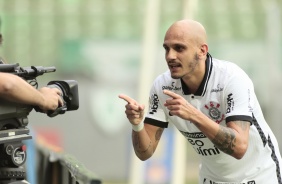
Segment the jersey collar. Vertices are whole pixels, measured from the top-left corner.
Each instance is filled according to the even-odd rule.
[[[208,52],[207,57],[207,58],[205,62],[206,63],[205,68],[205,74],[203,79],[200,85],[200,86],[197,91],[194,95],[199,96],[204,96],[204,94],[205,94],[208,83],[212,70],[212,57]],[[181,77],[181,83],[184,96],[185,95],[191,95],[191,93],[188,86],[186,85],[182,79]]]

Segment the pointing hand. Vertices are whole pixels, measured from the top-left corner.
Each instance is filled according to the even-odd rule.
[[[142,120],[143,122],[144,110],[145,106],[144,105],[140,105],[138,102],[126,95],[122,94],[118,97],[126,101],[128,103],[125,106],[126,109],[125,112],[126,115],[131,124],[136,125],[138,125]]]

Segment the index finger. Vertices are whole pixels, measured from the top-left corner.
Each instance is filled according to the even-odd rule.
[[[62,91],[57,88],[52,88],[55,89],[57,94],[61,96],[62,96]]]
[[[127,104],[133,104],[137,103],[135,100],[126,95],[122,94],[118,95],[118,97],[126,101],[127,102],[129,103]]]
[[[61,98],[59,101],[59,107],[63,106],[64,104],[63,100]]]
[[[179,98],[179,95],[171,91],[167,90],[163,90],[163,93],[175,99],[175,98]]]

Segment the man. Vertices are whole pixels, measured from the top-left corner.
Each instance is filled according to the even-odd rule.
[[[57,106],[63,105],[63,101],[60,96],[61,95],[61,91],[60,90],[56,88],[52,88],[44,87],[38,90],[33,87],[24,80],[21,78],[15,75],[7,73],[1,73],[0,71],[0,98],[4,98],[4,99],[12,101],[29,105],[38,106],[43,112],[47,112],[49,110],[55,110],[59,107]],[[3,37],[2,39],[2,35],[0,32],[0,46],[2,45]],[[1,25],[1,19],[0,21],[0,27]]]
[[[163,46],[165,50],[165,56],[169,70],[156,78],[150,92],[150,107],[143,124],[144,106],[124,94],[118,96],[128,102],[125,112],[133,128],[132,135],[133,146],[136,154],[141,160],[146,160],[152,156],[157,146],[163,131],[170,123],[174,124],[177,128],[187,139],[201,158],[199,183],[213,183],[228,184],[232,183],[257,184],[282,184],[281,173],[282,162],[277,141],[265,120],[255,94],[253,84],[249,77],[235,64],[213,58],[208,52],[207,37],[204,27],[198,22],[191,20],[176,21],[167,31],[164,40]]]

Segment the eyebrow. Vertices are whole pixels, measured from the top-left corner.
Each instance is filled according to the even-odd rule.
[[[187,47],[188,46],[182,43],[174,43],[170,46],[172,47],[177,46]],[[164,43],[163,46],[164,47],[170,47],[168,45]]]

